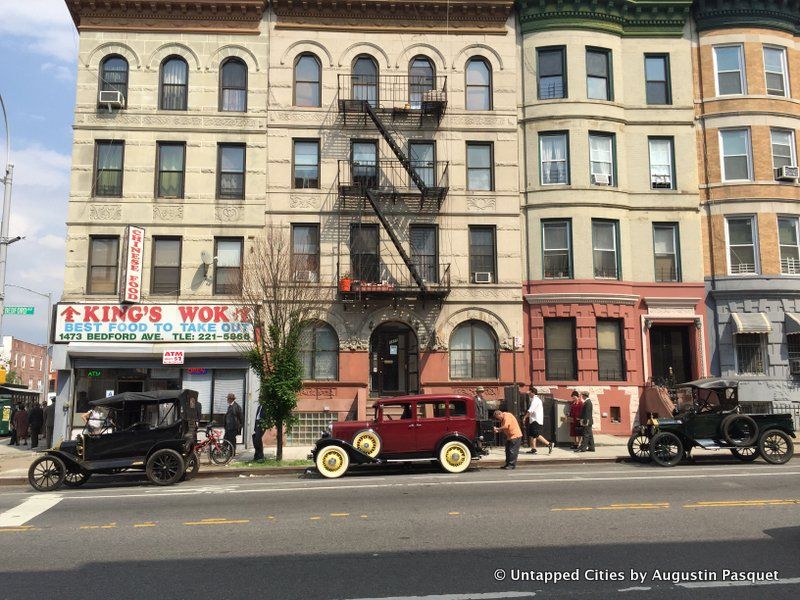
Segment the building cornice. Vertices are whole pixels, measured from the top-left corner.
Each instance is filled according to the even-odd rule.
[[[716,29],[747,27],[778,30],[800,35],[800,3],[796,0],[696,0],[694,7],[694,15],[698,31],[706,31]]]
[[[394,0],[366,0],[350,1],[328,0],[273,0],[272,7],[277,18],[276,29],[331,30],[362,32],[371,32],[487,34],[506,35],[506,22],[513,8],[513,0],[405,0],[401,3]]]
[[[600,3],[595,0],[517,0],[522,34],[549,30],[584,29],[630,37],[678,37],[682,35],[684,27],[690,15],[692,0],[610,0]]]
[[[265,0],[197,0],[185,1],[163,0],[65,0],[78,31],[119,31],[232,34],[257,34],[266,6]]]
[[[547,294],[526,294],[524,298],[528,304],[537,305],[568,304],[608,304],[635,305],[640,301],[640,296],[631,294],[584,293],[551,293]]]

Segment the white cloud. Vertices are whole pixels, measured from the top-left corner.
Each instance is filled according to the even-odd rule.
[[[0,36],[9,38],[22,38],[24,46],[29,51],[48,56],[61,63],[74,64],[77,54],[77,34],[65,3],[61,0],[1,0],[0,5]]]
[[[62,81],[73,81],[73,70],[63,65],[59,65],[49,62],[43,62],[40,67],[40,71],[47,73],[53,73],[56,79]]]

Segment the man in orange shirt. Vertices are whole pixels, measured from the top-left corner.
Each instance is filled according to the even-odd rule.
[[[522,440],[522,433],[518,422],[516,418],[512,413],[496,410],[493,414],[494,419],[500,422],[500,427],[494,427],[494,432],[504,434],[506,438],[505,451],[505,465],[500,469],[515,469],[518,456]]]

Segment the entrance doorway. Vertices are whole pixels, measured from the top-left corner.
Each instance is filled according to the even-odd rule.
[[[692,370],[692,363],[690,349],[690,326],[683,326],[653,325],[650,330],[650,348],[652,379],[656,384],[663,384],[674,378],[674,383],[683,383],[693,379]]]
[[[375,396],[392,396],[418,393],[419,389],[418,356],[418,344],[416,335],[412,329],[403,323],[383,323],[373,331],[370,341],[370,395]]]

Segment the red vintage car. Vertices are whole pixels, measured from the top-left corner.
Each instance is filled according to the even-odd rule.
[[[352,464],[383,464],[391,462],[428,461],[438,462],[444,470],[453,473],[463,472],[469,467],[472,459],[478,459],[489,452],[484,449],[484,435],[491,431],[492,421],[477,421],[474,399],[467,396],[453,395],[418,395],[379,400],[374,404],[374,418],[370,421],[348,421],[333,423],[317,442],[309,458],[313,459],[319,472],[328,479],[342,476]]]

